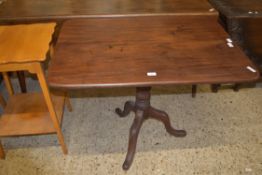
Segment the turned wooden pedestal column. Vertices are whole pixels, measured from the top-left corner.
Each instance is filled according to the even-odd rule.
[[[128,115],[131,111],[135,112],[135,118],[132,125],[130,129],[128,151],[123,166],[122,166],[124,170],[128,170],[132,163],[135,154],[137,142],[138,135],[141,127],[143,123],[146,119],[151,118],[161,121],[165,126],[167,132],[172,135],[178,137],[182,137],[186,136],[186,131],[182,130],[177,130],[172,127],[170,121],[168,114],[163,111],[153,108],[150,104],[150,100],[151,92],[150,94],[151,87],[138,87],[136,90],[136,100],[135,102],[129,101],[126,102],[124,106],[124,111],[120,110],[122,109],[116,108],[116,112],[120,117],[124,117]]]

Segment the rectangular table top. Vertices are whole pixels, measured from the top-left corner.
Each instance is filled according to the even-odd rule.
[[[229,18],[234,18],[253,17],[262,17],[262,0],[208,0],[218,11]]]
[[[16,22],[50,20],[55,20],[73,18],[101,17],[106,16],[146,15],[161,14],[186,14],[190,15],[199,14],[213,15],[218,13],[212,11],[208,11],[213,7],[205,0],[160,0],[115,0],[4,0],[0,5],[0,22]]]
[[[48,74],[48,82],[51,87],[75,89],[73,88],[139,86],[165,85],[168,84],[188,84],[211,83],[230,83],[252,81],[258,79],[260,73],[251,71],[256,68],[237,46],[229,47],[226,40],[228,36],[217,22],[217,16],[189,16],[158,16],[114,18],[82,19],[70,20],[64,23],[55,50],[55,54],[51,61]]]

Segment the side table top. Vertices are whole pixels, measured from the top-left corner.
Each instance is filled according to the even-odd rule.
[[[160,0],[147,0],[143,1],[139,0],[2,0],[2,2],[0,5],[0,22],[8,22],[29,21],[54,20],[73,18],[103,17],[108,16],[119,16],[142,15],[167,14],[180,14],[197,15],[202,14],[213,15],[218,13],[214,11],[208,11],[213,7],[205,0]]]
[[[17,25],[0,26],[0,64],[9,63],[16,63],[36,61],[44,61],[46,58],[46,54],[49,49],[49,44],[51,40],[53,32],[54,32],[56,24],[54,23],[38,23],[40,24]]]
[[[60,88],[73,88],[138,86],[145,86],[175,84],[223,83],[230,83],[252,81],[258,79],[259,73],[255,71],[255,67],[238,46],[229,47],[226,40],[228,36],[217,22],[217,16],[186,16],[181,17],[173,16],[158,16],[136,17],[110,18],[86,19],[70,20],[64,23],[55,50],[54,56],[50,64],[48,76],[48,81],[50,86]]]

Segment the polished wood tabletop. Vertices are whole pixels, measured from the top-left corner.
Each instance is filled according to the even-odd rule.
[[[176,15],[182,14],[195,15],[200,14],[213,15],[218,13],[211,10],[211,5],[205,0],[160,0],[148,0],[144,1],[138,0],[1,0],[2,2],[0,5],[0,22],[24,22],[28,21],[29,22],[45,20],[55,20],[73,18],[101,17],[106,16],[118,16],[141,15],[168,14],[178,14]]]
[[[247,17],[262,17],[262,0],[208,0],[212,5],[213,6],[223,14],[229,18],[237,18],[242,17],[240,18]]]
[[[217,22],[216,16],[189,16],[158,16],[136,17],[111,18],[89,19],[82,19],[70,20],[64,23],[55,49],[55,53],[50,65],[48,75],[48,81],[50,86],[64,88],[114,87],[129,86],[145,86],[175,84],[223,83],[230,83],[252,81],[258,79],[259,74],[251,69],[256,69],[249,59],[243,54],[240,48],[233,44],[234,47],[229,47],[226,40],[228,36]]]

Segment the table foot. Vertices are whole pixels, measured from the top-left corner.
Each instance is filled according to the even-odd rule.
[[[164,125],[166,129],[167,132],[172,135],[176,137],[182,137],[186,136],[186,131],[184,130],[177,130],[172,127],[171,124],[169,117],[167,113],[163,111],[161,111],[152,107],[150,107],[149,110],[149,117],[152,118],[157,119],[155,120],[161,121]]]
[[[192,98],[195,98],[196,97],[197,89],[197,85],[192,85]]]
[[[219,89],[219,87],[222,85],[218,84],[212,84],[211,87],[212,92],[217,93]]]
[[[121,117],[125,117],[132,111],[136,112],[135,113],[135,118],[129,132],[129,139],[127,155],[122,167],[124,170],[128,170],[130,167],[133,161],[136,150],[137,140],[140,129],[143,123],[146,119],[152,118],[162,122],[163,123],[165,127],[167,132],[172,135],[178,137],[182,137],[186,136],[186,131],[182,130],[177,130],[172,127],[171,124],[168,114],[163,111],[153,108],[150,104],[150,99],[151,95],[150,93],[151,87],[139,87],[136,91],[136,99],[135,103],[131,101],[127,101],[124,106],[124,110],[122,112],[122,110],[118,108],[114,111]]]
[[[120,117],[126,117],[130,112],[135,110],[135,103],[131,101],[127,101],[124,106],[124,110],[122,111],[120,108],[116,108],[115,111]]]
[[[233,88],[234,91],[237,92],[240,90],[240,84],[235,84]]]
[[[141,127],[144,120],[144,112],[141,110],[137,110],[136,113],[135,118],[132,125],[130,129],[129,136],[128,152],[127,153],[126,158],[124,162],[122,167],[124,170],[128,170],[132,164],[136,149],[138,135]]]

